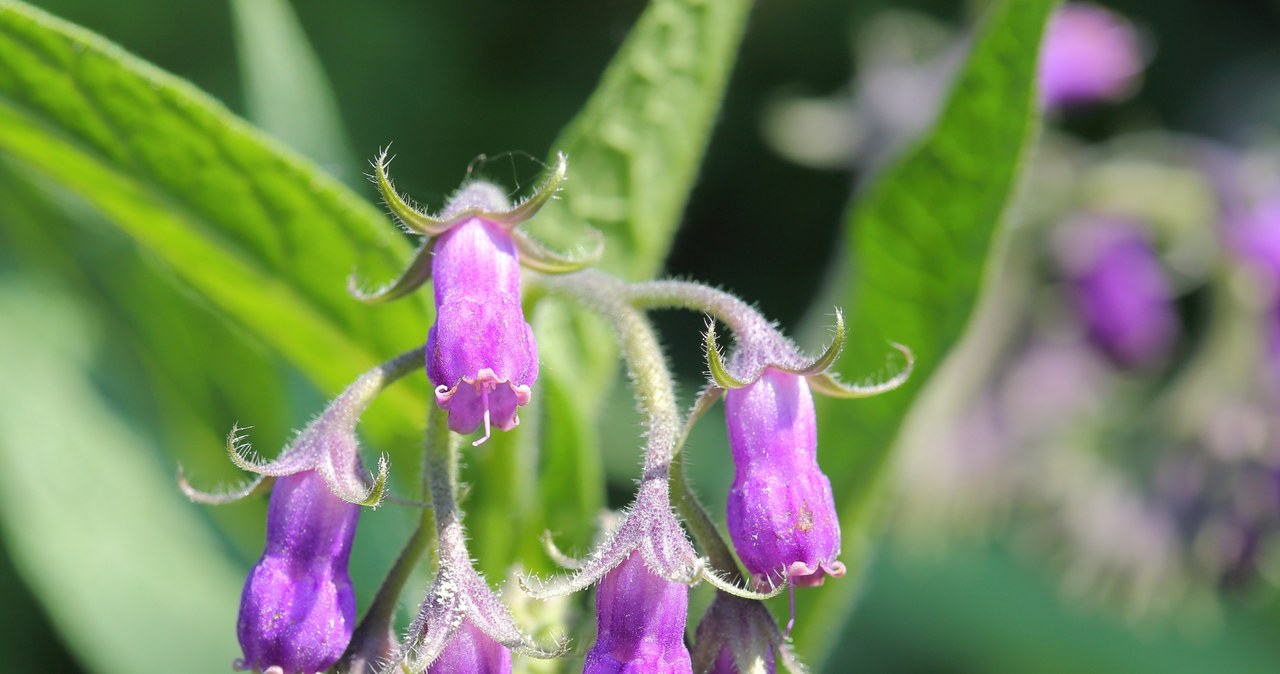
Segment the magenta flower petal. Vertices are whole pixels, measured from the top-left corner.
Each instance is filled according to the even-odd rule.
[[[818,467],[816,457],[816,418],[812,396],[805,378],[768,367],[758,380],[743,388],[728,391],[725,402],[726,418],[736,474],[728,499],[727,523],[736,551],[758,587],[769,586],[788,579],[796,585],[820,585],[827,576],[842,576],[846,568],[836,560],[840,550],[840,529],[830,482]]]
[[[667,580],[649,570],[639,552],[633,551],[629,557],[605,575],[598,587],[596,601],[598,633],[597,640],[587,655],[583,674],[649,673],[658,674],[692,672],[691,658],[683,640],[688,608],[688,585]]]
[[[266,549],[247,580],[242,596],[237,632],[245,656],[239,665],[260,672],[276,666],[286,674],[311,674],[324,671],[338,661],[351,638],[355,617],[355,598],[347,567],[361,507],[334,496],[317,472],[307,471],[278,478],[269,503]]]

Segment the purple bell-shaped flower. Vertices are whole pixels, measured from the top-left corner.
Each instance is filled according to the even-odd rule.
[[[691,658],[683,640],[688,608],[688,585],[667,580],[649,570],[639,552],[632,552],[628,558],[605,575],[598,586],[596,601],[598,633],[597,640],[586,657],[584,674],[665,674],[692,672]]]
[[[438,405],[448,412],[448,428],[463,434],[485,429],[479,444],[489,437],[492,426],[508,431],[519,423],[517,408],[528,403],[538,372],[537,344],[521,307],[521,265],[549,274],[579,270],[601,256],[604,238],[592,229],[594,249],[582,255],[564,255],[548,249],[518,228],[540,210],[565,180],[567,165],[563,154],[547,179],[529,198],[512,205],[503,190],[492,184],[476,180],[463,186],[439,215],[430,215],[412,206],[396,192],[386,171],[389,158],[384,151],[375,162],[376,182],[389,209],[408,231],[427,237],[402,277],[372,293],[360,291],[352,278],[350,290],[357,298],[372,304],[404,296],[434,277],[437,319],[428,336],[426,362]]]
[[[839,577],[845,573],[845,566],[837,560],[841,542],[839,523],[830,482],[817,466],[816,417],[812,395],[804,377],[768,367],[756,381],[744,387],[727,391],[725,399],[726,420],[736,473],[728,498],[727,525],[736,550],[757,586],[773,585],[788,579],[797,586],[820,585],[827,575]]]
[[[498,224],[477,215],[453,227],[437,238],[432,266],[438,320],[429,333],[427,345],[427,371],[435,389],[437,403],[448,412],[449,428],[458,433],[471,433],[483,425],[486,439],[491,425],[507,431],[518,424],[517,408],[529,403],[531,387],[538,375],[537,345],[532,330],[522,314],[520,289],[520,263],[511,233]],[[484,204],[484,210],[500,207],[505,196],[487,183],[473,183],[455,199],[454,204]]]
[[[355,597],[347,568],[361,506],[378,506],[384,494],[388,467],[384,457],[371,484],[362,466],[355,429],[359,417],[380,391],[403,375],[418,368],[424,352],[416,348],[361,375],[291,442],[277,459],[261,463],[248,458],[249,448],[236,428],[228,438],[227,451],[235,464],[258,475],[242,488],[227,493],[210,493],[193,488],[179,471],[179,484],[188,497],[197,502],[213,505],[237,501],[273,485],[268,509],[266,543],[263,555],[251,571],[242,593],[237,633],[245,656],[234,664],[237,669],[273,674],[313,674],[329,669],[340,659],[352,638],[355,618]]]
[[[267,519],[267,540],[264,553],[249,575],[242,594],[237,633],[244,655],[236,667],[275,674],[313,674],[326,670],[338,661],[350,640],[355,620],[355,598],[347,567],[361,507],[336,497],[319,474],[311,470],[277,478],[271,495]]]

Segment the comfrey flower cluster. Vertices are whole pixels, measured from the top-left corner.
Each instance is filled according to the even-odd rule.
[[[817,585],[842,574],[839,522],[830,482],[818,466],[814,393],[857,398],[891,390],[906,381],[913,363],[910,351],[898,346],[907,365],[895,378],[875,386],[848,386],[830,374],[844,341],[843,318],[837,313],[835,340],[822,355],[810,359],[758,312],[732,295],[689,281],[628,283],[586,267],[599,257],[603,239],[586,255],[551,252],[518,228],[559,191],[567,173],[563,155],[535,194],[512,207],[498,187],[481,181],[464,185],[439,215],[426,215],[397,194],[387,174],[385,152],[375,163],[374,179],[393,215],[425,241],[404,275],[375,293],[350,289],[363,302],[400,298],[432,280],[437,314],[423,344],[359,377],[272,462],[252,461],[234,429],[227,447],[233,462],[258,476],[237,492],[209,495],[179,479],[185,492],[199,503],[226,503],[271,487],[266,546],[244,587],[237,632],[243,652],[234,668],[268,674],[399,672],[511,672],[514,655],[556,659],[570,652],[567,639],[545,646],[528,637],[472,561],[459,504],[458,465],[461,436],[476,433],[475,445],[518,425],[520,408],[530,403],[539,371],[537,339],[525,317],[523,280],[539,284],[538,297],[566,300],[598,313],[613,325],[647,428],[643,467],[634,501],[583,561],[572,560],[547,544],[571,573],[551,579],[525,578],[520,584],[533,598],[546,598],[595,588],[596,639],[585,652],[585,672],[775,672],[778,662],[795,672],[803,669],[762,601],[788,588]],[[370,477],[363,469],[355,434],[358,417],[380,391],[409,372],[424,369],[435,389],[424,452],[423,518],[359,623],[348,565],[360,512],[381,504],[387,487],[387,461]],[[736,478],[725,510],[734,554],[685,481],[680,451],[693,423],[722,397]],[[706,342],[710,379],[690,414],[679,413],[672,379],[645,309],[686,308],[712,316]],[[398,637],[393,622],[398,599],[424,551],[435,550],[435,575],[412,624]],[[697,628],[694,652],[685,645],[690,586],[704,579],[719,590]],[[717,345],[716,320],[731,328],[737,344],[726,361]],[[522,279],[522,266],[540,273]]]

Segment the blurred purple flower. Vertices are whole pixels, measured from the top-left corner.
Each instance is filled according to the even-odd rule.
[[[440,235],[436,242],[432,264],[437,321],[428,334],[427,367],[438,404],[448,412],[450,430],[467,434],[484,425],[484,439],[488,439],[491,425],[507,431],[518,425],[517,407],[527,404],[539,370],[535,337],[522,312],[520,289],[520,263],[515,242],[507,228],[480,215],[459,223]],[[493,185],[474,182],[449,204],[445,218],[453,212],[497,210],[506,208],[505,196]]]
[[[489,637],[482,631],[467,621],[462,624],[442,652],[431,664],[425,674],[509,674],[512,670],[512,652]]]
[[[1133,90],[1144,63],[1140,41],[1132,25],[1121,16],[1095,5],[1084,3],[1069,3],[1060,8],[1051,20],[1044,39],[1039,66],[1039,91],[1042,104],[1047,110],[1124,98]]]
[[[667,580],[650,571],[640,553],[634,550],[628,558],[605,575],[598,586],[596,601],[598,632],[597,640],[587,655],[583,674],[647,673],[652,674],[688,673],[692,671],[691,657],[683,641],[688,608],[688,585]]]
[[[351,637],[355,618],[355,598],[348,570],[351,547],[356,529],[360,508],[335,496],[317,471],[306,471],[278,478],[269,502],[265,551],[250,575],[243,590],[237,632],[245,657],[236,667],[260,672],[273,668],[284,674],[311,674],[326,670],[339,660]]]
[[[727,524],[737,553],[759,588],[787,580],[800,586],[821,585],[826,575],[843,576],[846,567],[835,559],[840,552],[840,529],[829,479],[819,470],[816,459],[816,419],[812,395],[804,377],[768,367],[756,381],[742,388],[728,390],[725,401],[726,419],[736,472],[728,499]]]
[[[1127,220],[1103,216],[1078,216],[1063,223],[1059,232],[1059,255],[1070,282],[1075,303],[1091,341],[1121,367],[1148,367],[1166,356],[1176,340],[1179,329],[1169,283],[1154,251],[1141,229]]]
[[[1229,204],[1226,226],[1226,234],[1230,247],[1274,284],[1280,287],[1280,193],[1267,199],[1263,199],[1250,208]]]

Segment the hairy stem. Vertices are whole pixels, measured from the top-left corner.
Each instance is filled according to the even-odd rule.
[[[734,330],[757,321],[773,331],[760,315],[733,296],[713,289],[676,282],[656,282],[629,284],[602,273],[590,270],[545,280],[548,291],[577,299],[607,317],[615,327],[641,409],[647,417],[649,445],[645,456],[645,479],[659,478],[669,480],[669,493],[674,505],[698,544],[717,569],[730,575],[731,582],[741,582],[742,575],[728,546],[688,483],[680,450],[694,421],[718,399],[718,392],[704,391],[681,432],[675,433],[681,424],[673,382],[651,324],[638,308],[645,306],[670,306],[673,302],[659,301],[659,296],[682,297],[680,288],[691,287],[707,291],[707,296],[714,298],[734,321],[726,321]],[[703,308],[691,300],[691,307]]]
[[[434,513],[442,567],[447,556],[451,561],[470,566],[471,562],[466,549],[465,538],[460,511],[457,504],[458,482],[458,445],[461,437],[450,433],[447,427],[447,412],[433,405],[430,416],[431,427],[440,429],[429,434],[424,461],[424,479],[429,490]]]
[[[631,304],[627,284],[609,275],[590,270],[541,279],[548,292],[574,299],[608,319],[615,329],[641,411],[646,420],[648,435],[644,464],[644,479],[666,479],[674,455],[680,420],[674,385],[652,325],[640,310]]]

